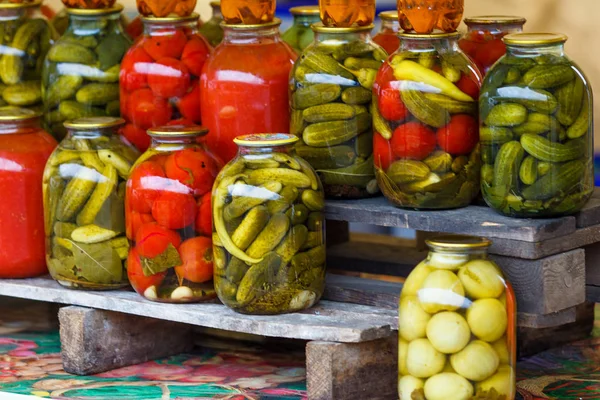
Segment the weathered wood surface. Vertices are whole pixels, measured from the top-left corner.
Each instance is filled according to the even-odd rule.
[[[578,228],[582,228],[600,224],[600,188],[595,188],[594,192],[591,199],[589,201],[584,207],[581,212],[576,215],[576,224]]]
[[[355,344],[322,342],[318,341],[309,342],[306,347],[307,384],[308,398],[312,400],[354,400],[359,399],[382,400],[390,400],[397,399],[397,334],[386,338],[368,342]]]
[[[542,315],[540,314],[533,314],[521,312],[518,312],[517,317],[517,327],[540,329],[564,325],[576,321],[576,307],[571,307],[571,308],[549,314]]]
[[[61,308],[59,312],[60,328],[61,352],[65,372],[78,375],[90,375],[181,353],[193,349],[193,343],[192,326],[184,324],[144,317],[134,316],[116,312],[71,306]]]
[[[316,307],[297,313],[274,316],[251,316],[239,314],[220,304],[169,304],[153,302],[146,300],[134,292],[124,290],[103,292],[81,291],[64,288],[48,277],[23,280],[0,280],[0,295],[67,304],[119,312],[206,327],[267,336],[297,339],[342,342],[362,342],[387,337],[397,325],[397,313],[393,310],[388,310],[368,306],[321,301]]]
[[[596,243],[584,247],[585,254],[586,270],[586,284],[589,285],[600,286],[600,243]]]
[[[14,332],[31,331],[52,331],[58,329],[59,325],[58,318],[59,305],[51,303],[34,301],[34,300],[0,296],[0,335],[6,335]]]

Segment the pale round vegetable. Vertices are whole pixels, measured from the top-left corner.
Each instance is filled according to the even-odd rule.
[[[467,321],[472,332],[476,336],[480,339],[487,342],[494,342],[502,337],[506,332],[508,320],[507,311],[499,300],[495,299],[482,299],[474,302],[468,309],[466,315]]]
[[[426,331],[427,337],[436,350],[446,354],[451,354],[456,353],[463,349],[468,343],[471,337],[471,332],[465,318],[456,312],[442,312],[433,316],[429,322]]]
[[[503,337],[493,343],[492,342],[492,346],[498,355],[499,356],[500,364],[508,364],[510,360],[510,357],[506,340],[506,337]]]
[[[408,375],[407,363],[408,343],[407,341],[399,337],[398,344],[398,367],[400,375]]]
[[[407,296],[400,299],[399,310],[399,317],[398,319],[400,336],[407,341],[411,341],[415,339],[426,337],[426,331],[427,325],[431,317],[431,315],[424,311],[420,304],[419,299],[415,296]]]
[[[409,275],[404,282],[403,287],[401,293],[401,297],[410,296],[417,296],[418,292],[423,285],[423,283],[427,277],[434,269],[429,266],[426,259],[420,263],[411,271]]]
[[[156,286],[154,285],[150,285],[144,292],[144,297],[150,300],[155,300],[158,298]]]
[[[436,252],[432,252],[429,258],[428,263],[435,268],[439,269],[443,269],[455,271],[460,267],[469,261],[469,255],[467,254],[450,253]]]
[[[412,393],[416,390],[423,389],[424,385],[424,381],[418,378],[408,375],[406,375],[399,379],[398,386],[398,392],[400,400],[412,400]]]
[[[505,291],[505,284],[504,280],[496,266],[491,261],[487,260],[477,259],[469,262],[459,270],[458,275],[464,287],[466,293],[471,299],[497,298]]]
[[[300,292],[290,301],[289,306],[289,310],[292,311],[302,310],[311,307],[314,303],[316,299],[316,293],[310,290],[305,290]]]
[[[499,368],[497,373],[485,380],[476,384],[477,392],[488,392],[493,389],[501,396],[506,396],[507,399],[512,399],[515,395],[515,384],[516,378],[511,367],[507,365],[501,365]]]
[[[450,356],[451,365],[457,373],[470,380],[478,382],[487,379],[495,373],[499,365],[499,357],[489,343],[478,340],[475,340],[467,345],[461,352]]]
[[[419,290],[418,297],[421,305],[425,311],[431,314],[443,311],[454,311],[460,308],[465,304],[464,291],[463,287],[458,277],[453,272],[446,270],[437,270],[430,273],[423,283],[421,290]]]
[[[469,381],[463,377],[455,373],[443,372],[428,379],[425,384],[424,389],[425,396],[427,400],[468,400],[473,396],[474,392],[473,387]]]
[[[413,376],[419,378],[428,378],[441,372],[445,365],[446,360],[446,356],[435,349],[427,339],[417,339],[409,343],[407,354],[407,365],[408,373]]]
[[[189,300],[193,298],[194,296],[192,289],[186,286],[178,286],[171,294],[171,299],[176,300]]]

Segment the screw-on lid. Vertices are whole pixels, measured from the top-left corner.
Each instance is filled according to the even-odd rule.
[[[552,45],[565,43],[568,39],[566,35],[559,33],[516,33],[507,35],[502,39],[507,46],[526,47],[534,47]]]
[[[199,14],[195,13],[185,16],[176,16],[178,15],[165,17],[143,16],[139,16],[144,23],[148,23],[156,25],[163,24],[169,24],[183,22],[193,22],[199,20]]]
[[[74,120],[65,122],[64,125],[66,129],[80,130],[103,129],[123,126],[126,122],[123,118],[113,117],[103,116],[105,117],[93,117],[81,118]]]
[[[379,18],[385,21],[389,21],[398,20],[398,12],[395,10],[388,10],[390,11],[385,11],[381,12],[378,14]]]
[[[489,239],[480,237],[463,235],[445,235],[426,240],[426,244],[430,247],[435,249],[446,250],[480,249],[489,247],[492,243]]]
[[[33,0],[35,1],[17,3],[7,2],[1,2],[0,5],[0,9],[17,9],[24,8],[37,7],[41,5],[42,4],[42,0]]]
[[[29,109],[10,106],[6,106],[4,107],[0,107],[0,122],[19,122],[28,120],[38,118],[42,116],[42,111],[34,111]]]
[[[290,14],[295,15],[293,16],[300,15],[319,15],[320,11],[319,6],[297,6],[289,9]]]
[[[70,15],[83,16],[97,16],[113,14],[123,12],[124,6],[120,4],[116,4],[112,7],[108,8],[93,9],[73,8],[66,8],[66,12]]]
[[[300,139],[294,135],[290,134],[280,133],[263,133],[261,134],[254,134],[239,136],[234,139],[234,143],[240,146],[251,147],[276,146],[280,146],[294,144]]]
[[[454,38],[458,38],[461,36],[461,32],[455,31],[453,32],[435,32],[427,34],[423,34],[407,32],[400,32],[397,34],[399,38],[406,39],[433,39]]]
[[[208,134],[209,130],[203,126],[195,125],[167,125],[149,129],[147,132],[149,136],[156,137],[167,137],[190,136],[203,136]]]
[[[319,22],[311,25],[311,29],[315,32],[320,33],[346,33],[365,32],[370,31],[374,28],[374,24],[371,24],[364,26],[338,27],[326,26],[321,22]]]
[[[514,16],[496,15],[498,16],[481,16],[469,17],[464,19],[465,24],[496,25],[510,25],[521,24],[521,25],[526,23],[526,19],[522,17]]]

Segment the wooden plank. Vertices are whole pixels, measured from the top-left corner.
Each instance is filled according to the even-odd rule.
[[[592,197],[580,212],[576,216],[576,223],[578,228],[582,228],[600,224],[600,188],[595,188],[594,192]]]
[[[397,399],[397,336],[393,335],[388,338],[362,343],[352,344],[332,343],[316,341],[309,342],[306,347],[307,386],[308,398],[312,400],[354,400],[359,399],[382,400],[390,400]]]
[[[70,306],[61,308],[59,313],[60,327],[61,352],[64,370],[69,373],[77,375],[90,375],[144,362],[155,359],[174,355],[191,350],[193,346],[192,326],[158,319],[127,315],[122,313]]]
[[[358,200],[339,200],[326,202],[325,215],[327,219],[412,229],[430,232],[463,233],[494,238],[501,238],[531,242],[535,242],[568,235],[574,232],[576,227],[575,217],[566,217],[554,219],[521,219],[504,217],[486,207],[474,206],[453,210],[429,211],[425,212],[401,209],[393,206],[383,197]]]
[[[584,247],[585,254],[586,270],[586,284],[591,285],[600,286],[600,243],[596,243]]]
[[[39,332],[46,331],[54,331],[59,328],[58,315],[59,306],[57,304],[40,302],[32,300],[0,296],[0,335],[6,335],[17,332],[30,331],[35,331]]]
[[[518,312],[517,317],[517,327],[540,329],[559,326],[574,322],[576,321],[576,306],[571,308],[554,313],[544,315],[538,314],[533,314]]]
[[[148,301],[134,292],[122,290],[106,292],[80,291],[64,288],[48,277],[23,280],[0,280],[0,295],[22,298],[30,298],[42,301],[75,305],[148,317],[206,327],[267,336],[308,340],[317,340],[341,342],[361,342],[387,337],[391,334],[391,326],[395,327],[397,319],[395,311],[372,307],[323,301],[311,309],[298,313],[274,316],[250,316],[237,313],[220,304],[167,304]]]
[[[326,287],[323,295],[323,299],[332,300],[339,302],[345,302],[380,307],[397,310],[399,294],[402,288],[402,284],[347,276],[328,274]]]

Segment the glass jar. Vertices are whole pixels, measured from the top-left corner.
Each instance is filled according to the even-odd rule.
[[[370,38],[371,26],[347,28],[335,28],[314,24],[315,42],[305,49],[295,65],[292,75],[290,99],[291,111],[290,132],[302,138],[296,147],[297,154],[307,160],[318,173],[324,185],[325,194],[332,198],[364,198],[378,193],[373,167],[371,91],[378,69],[387,56],[386,52]]]
[[[197,126],[171,125],[149,129],[148,132],[152,139],[151,146],[136,163],[127,184],[126,209],[127,236],[131,245],[127,264],[129,281],[136,291],[149,300],[174,303],[197,302],[215,298],[216,294],[213,285],[212,233],[211,206],[211,188],[222,164],[199,139],[207,133],[207,129]]]
[[[497,265],[487,257],[487,249],[491,244],[490,240],[474,237],[453,235],[440,237],[426,241],[430,249],[427,259],[421,262],[407,277],[402,290],[399,303],[399,373],[398,390],[400,399],[422,398],[428,400],[469,399],[473,398],[514,400],[516,393],[516,304],[514,292]]]
[[[124,33],[120,17],[124,6],[118,5],[109,9],[66,9],[69,16],[69,27],[66,32],[50,49],[45,60],[42,75],[42,93],[45,121],[51,133],[57,138],[63,138],[66,133],[64,121],[97,116],[107,116],[120,117],[119,78],[121,59],[131,44],[129,37]]]
[[[491,67],[499,58],[505,54],[506,48],[502,40],[504,36],[510,33],[517,33],[523,31],[523,26],[526,22],[526,18],[510,16],[480,16],[478,17],[465,18],[464,21],[468,28],[467,32],[459,42],[461,48],[476,64],[483,76],[485,75]]]
[[[425,35],[400,33],[401,44],[399,50],[391,56],[379,71],[373,90],[377,100],[374,109],[374,148],[375,170],[379,187],[390,201],[400,207],[419,209],[443,209],[463,207],[471,203],[479,191],[480,160],[477,103],[481,79],[476,67],[460,50],[457,43],[460,34],[456,32]]]
[[[192,125],[201,123],[199,76],[206,61],[212,50],[206,39],[198,33],[197,23],[200,17],[196,14],[186,17],[158,18],[144,17],[145,33],[129,50],[123,59],[120,77],[121,114],[128,123],[121,132],[126,139],[142,151],[146,150],[150,143],[150,137],[145,133],[147,129],[168,124]]]
[[[321,20],[325,26],[334,27],[369,26],[373,23],[375,16],[375,0],[319,0],[320,14]]]
[[[68,8],[94,9],[98,9],[111,8],[114,6],[116,0],[62,0],[62,3]]]
[[[408,31],[414,31],[421,34],[427,34],[431,33],[436,29],[446,32],[454,32],[458,27],[461,21],[464,9],[464,0],[429,0],[425,1],[419,0],[398,0],[397,4],[400,24],[403,30]]]
[[[556,217],[575,213],[581,209],[589,199],[594,189],[593,156],[593,107],[592,90],[582,70],[564,54],[565,35],[548,33],[532,34],[518,33],[507,35],[504,39],[508,52],[490,71],[486,77],[480,99],[480,132],[483,160],[481,185],[484,198],[490,207],[506,215],[516,217]]]
[[[136,0],[138,11],[142,16],[150,17],[163,18],[173,14],[182,17],[190,16],[195,9],[197,0]]]
[[[293,25],[282,34],[282,39],[292,47],[299,55],[307,46],[311,44],[314,39],[314,34],[311,28],[311,25],[320,21],[318,6],[298,6],[290,8],[289,12],[293,15]]]
[[[274,17],[276,6],[276,0],[221,0],[221,11],[226,24],[243,24],[247,25],[264,24],[268,24],[274,21]]]
[[[45,172],[44,213],[47,236],[46,259],[51,276],[63,286],[80,289],[106,290],[127,286],[126,270],[124,264],[128,251],[128,244],[125,234],[125,221],[124,204],[126,184],[130,169],[139,154],[136,150],[120,140],[117,132],[124,124],[123,119],[112,117],[90,117],[67,122],[65,126],[68,132],[48,161]]]
[[[203,23],[199,30],[200,34],[201,34],[207,39],[211,46],[215,47],[220,44],[223,39],[223,28],[221,27],[221,23],[223,20],[219,1],[211,1],[210,5],[212,9],[212,14],[211,18],[207,21]]]
[[[293,145],[298,139],[291,134],[256,134],[237,137],[234,142],[239,145],[239,153],[220,173],[213,189],[213,213],[215,245],[213,249],[215,287],[220,300],[235,311],[247,314],[279,314],[297,311],[311,307],[317,302],[323,293],[325,281],[325,230],[323,213],[324,203],[323,189],[315,172],[306,161],[294,154]]]
[[[47,160],[58,143],[40,127],[41,112],[18,108],[0,110],[0,191],[1,195],[0,200],[0,256],[0,278],[29,278],[47,273],[44,250],[45,246],[42,185],[44,168]]]
[[[397,11],[385,11],[378,14],[382,23],[381,28],[377,34],[373,37],[373,41],[381,46],[388,54],[392,54],[398,49],[400,42],[398,35],[400,28]]]
[[[273,23],[258,25],[232,25],[224,24],[224,39],[207,62],[200,79],[201,109],[202,123],[211,131],[206,139],[208,146],[226,163],[238,153],[233,140],[237,136],[259,132],[289,132],[289,110],[288,91],[290,71],[297,56],[291,48],[281,40],[279,30],[280,20],[276,19]]]
[[[36,111],[41,111],[42,105],[42,90],[41,83],[44,58],[54,41],[55,35],[48,22],[41,12],[40,8],[42,0],[33,2],[19,3],[0,2],[0,29],[3,33],[2,41],[3,45],[0,48],[0,77],[2,85],[1,89],[0,106],[10,106],[30,108]]]

